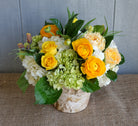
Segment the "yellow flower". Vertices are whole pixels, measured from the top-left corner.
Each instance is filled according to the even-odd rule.
[[[76,18],[74,18],[72,23],[74,23],[79,20],[75,17]]]
[[[82,38],[80,39],[79,39],[75,41],[72,42],[73,49],[80,55],[78,56],[80,56],[84,59],[85,59],[92,55],[93,51],[92,45],[90,43],[86,38]]]
[[[45,68],[47,69],[45,70],[50,70],[55,68],[56,67],[58,63],[55,57],[53,56],[55,55],[49,54],[45,54],[45,55],[41,57],[41,65]]]
[[[93,33],[89,32],[85,34],[84,37],[89,40],[92,45],[94,49],[97,48],[102,51],[105,49],[105,38],[103,36],[102,37],[100,33],[95,33],[97,32]]]
[[[119,53],[117,48],[110,48],[108,47],[105,51],[105,62],[106,64],[110,64],[110,65],[114,66],[120,63],[121,59],[121,55]]]
[[[50,38],[52,36],[60,36],[55,33],[59,30],[56,25],[47,25],[43,27],[40,31],[41,36],[44,37],[44,36]]]
[[[54,41],[47,41],[43,43],[42,46],[42,50],[39,52],[44,53],[48,53],[54,55],[57,53],[57,46]]]
[[[104,74],[106,70],[105,63],[101,60],[100,59],[93,56],[90,56],[86,61],[86,62],[82,64],[81,69],[82,73],[85,74],[86,74],[86,78],[89,80],[90,79],[97,78],[95,77],[100,76]]]

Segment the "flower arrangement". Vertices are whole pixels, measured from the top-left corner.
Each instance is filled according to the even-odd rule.
[[[107,22],[105,17],[106,25],[106,29],[104,25],[97,25],[91,26],[90,23],[96,19],[93,19],[84,25],[84,20],[80,20],[77,18],[78,14],[72,13],[67,8],[68,14],[68,19],[67,23],[63,29],[61,22],[57,19],[50,19],[50,22],[45,21],[45,24],[40,31],[40,35],[33,36],[29,33],[26,34],[28,40],[24,43],[18,43],[18,52],[17,54],[21,60],[25,70],[17,82],[18,85],[24,93],[30,83],[35,87],[35,94],[36,104],[54,104],[57,106],[58,99],[62,98],[61,102],[65,98],[69,91],[73,92],[79,92],[84,99],[86,95],[81,94],[89,94],[95,91],[100,89],[101,87],[106,86],[112,81],[116,81],[117,77],[117,71],[119,70],[119,66],[125,62],[124,56],[119,52],[117,47],[114,41],[113,42],[114,35],[119,32],[108,32],[108,27]],[[68,97],[68,101],[71,101]]]

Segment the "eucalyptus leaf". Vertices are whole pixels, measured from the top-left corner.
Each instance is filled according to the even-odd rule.
[[[83,86],[81,89],[85,92],[90,92],[91,93],[96,91],[100,89],[98,80],[99,79],[95,78],[90,80],[85,79],[85,83],[84,81]]]
[[[47,82],[47,78],[45,77],[44,77],[40,78],[40,79],[35,86],[35,96],[36,102],[34,103],[39,104],[54,104],[58,99],[62,93],[62,89],[60,90],[52,89],[54,88],[50,86],[48,80]]]
[[[117,79],[117,73],[111,70],[108,70],[106,74],[107,77],[113,81],[116,81]]]
[[[25,92],[29,85],[29,84],[25,77],[26,72],[25,70],[17,81],[17,84],[22,91]]]
[[[119,65],[123,65],[121,64],[125,63],[125,58],[122,53],[120,53],[121,57],[121,61],[120,61]]]

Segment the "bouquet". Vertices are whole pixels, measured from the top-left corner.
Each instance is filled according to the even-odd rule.
[[[119,65],[123,64],[125,60],[123,55],[119,52],[117,47],[113,39],[115,34],[120,33],[115,31],[108,32],[108,25],[105,17],[106,27],[103,25],[95,25],[93,26],[89,24],[96,19],[95,18],[91,20],[84,25],[84,20],[78,19],[78,14],[72,13],[67,8],[68,15],[68,19],[67,24],[63,27],[59,20],[54,18],[50,19],[50,22],[45,21],[45,24],[40,31],[40,35],[33,36],[29,33],[26,34],[27,38],[25,43],[18,43],[18,49],[17,56],[21,59],[23,67],[26,69],[22,74],[18,80],[17,83],[21,90],[24,92],[30,84],[35,87],[35,91],[34,89],[36,104],[53,104],[57,109],[62,111],[71,113],[80,111],[86,108],[89,100],[90,94],[100,89],[101,87],[106,86],[112,81],[116,81],[117,77],[117,72],[119,69]]]

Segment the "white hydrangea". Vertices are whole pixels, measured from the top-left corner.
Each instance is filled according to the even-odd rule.
[[[63,51],[64,50],[69,49],[69,46],[65,45],[64,42],[65,41],[64,38],[57,36],[53,36],[50,38],[44,37],[43,36],[42,41],[38,42],[39,47],[40,51],[42,48],[42,44],[47,41],[54,41],[56,44],[59,52]]]
[[[46,73],[46,71],[38,65],[35,61],[33,56],[25,56],[25,57],[22,62],[22,64],[27,71],[26,72],[25,78],[28,80],[29,84],[31,84],[35,86],[35,85],[40,78],[43,77]]]
[[[111,81],[104,73],[102,76],[97,77],[97,78],[99,82],[99,86],[101,87],[109,85]]]

